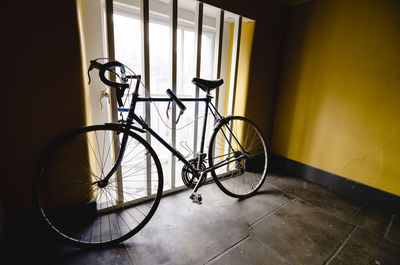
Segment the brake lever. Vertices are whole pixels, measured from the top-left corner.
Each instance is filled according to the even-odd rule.
[[[89,78],[88,84],[92,83],[91,82],[91,80],[90,71],[94,69],[95,68],[100,70],[100,66],[101,68],[102,64],[98,63],[97,60],[90,60],[90,66],[89,66],[87,74],[88,74],[88,80]]]
[[[178,124],[179,121],[181,116],[184,112],[183,110],[180,110],[177,120],[176,119],[175,124]],[[170,107],[171,101],[169,101],[168,104],[166,112],[167,119],[169,119],[169,114],[168,114]]]
[[[177,125],[181,116],[184,112],[183,110],[180,110],[179,115],[176,121],[176,123]]]
[[[169,101],[168,104],[166,112],[167,119],[169,119],[169,114],[168,114],[170,107],[171,101]]]
[[[93,68],[94,67],[90,66],[87,73],[89,81],[88,82],[88,86],[91,82],[91,79],[90,72]]]

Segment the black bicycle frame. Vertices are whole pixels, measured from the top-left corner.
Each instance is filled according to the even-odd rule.
[[[189,168],[194,173],[199,172],[199,169],[190,164],[182,154],[168,143],[160,136],[140,117],[135,114],[136,102],[173,102],[173,98],[152,98],[154,97],[145,98],[139,97],[137,87],[132,95],[131,105],[128,112],[128,116],[126,120],[126,128],[129,130],[132,126],[134,120],[141,126],[143,130],[147,132],[155,138]],[[201,137],[200,150],[197,165],[201,165],[203,161],[204,144],[207,122],[208,111],[210,111],[217,122],[224,122],[224,118],[218,111],[211,101],[213,97],[208,94],[205,98],[178,98],[183,102],[205,102],[205,109],[202,133]],[[120,165],[122,159],[126,148],[128,138],[128,134],[124,133],[119,154],[116,162],[112,170],[108,174],[105,179],[106,182],[115,172]],[[222,161],[201,171],[207,173],[214,169],[219,168],[232,162],[231,159],[227,161]],[[245,150],[227,125],[228,130],[245,154]],[[230,142],[224,132],[222,132],[230,147],[233,149]],[[242,159],[245,155],[234,158],[234,160]]]
[[[144,122],[142,118],[138,117],[135,113],[132,118],[137,122],[137,123],[141,125],[143,129],[149,133],[155,138],[170,151],[181,161],[192,170],[195,168],[187,161],[183,155],[169,144],[153,130]],[[183,102],[205,102],[205,109],[203,127],[201,138],[200,147],[199,153],[202,154],[204,151],[205,131],[206,133],[207,119],[208,111],[211,105],[216,112],[215,106],[211,102],[212,97],[208,95],[204,98],[179,98]],[[174,101],[170,98],[145,98],[137,97],[135,102],[171,102]],[[222,116],[217,112],[219,116],[216,116],[214,112],[212,112],[216,120],[221,120]],[[202,159],[200,154],[199,158],[198,165],[201,165]],[[134,111],[134,109],[130,108],[129,113]]]

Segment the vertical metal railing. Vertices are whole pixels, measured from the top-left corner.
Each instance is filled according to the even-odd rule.
[[[177,36],[178,30],[178,0],[171,0],[171,19],[170,23],[171,29],[171,88],[174,93],[177,94]],[[176,105],[173,101],[171,111],[172,129],[171,133],[172,139],[172,143],[173,147],[176,147]],[[172,189],[176,187],[176,160],[175,156],[171,153],[171,187]]]
[[[230,71],[231,75],[229,90],[228,111],[227,115],[233,115],[234,113],[235,102],[236,94],[237,81],[238,67],[240,48],[241,27],[242,25],[242,16],[237,16],[235,19],[233,39],[232,59],[231,63],[231,67]],[[225,141],[225,152],[229,154],[229,149],[232,146]],[[229,142],[232,142],[232,135],[231,131],[227,131],[227,138]],[[229,164],[227,164],[227,169],[229,172]],[[231,130],[234,130],[234,127],[230,127]],[[227,126],[233,126],[233,124],[229,125]]]
[[[196,56],[195,63],[195,75],[196,77],[200,77],[201,65],[201,45],[202,35],[203,13],[203,3],[201,2],[197,2],[196,8],[195,35],[195,52]],[[194,127],[193,150],[193,155],[195,156],[196,155],[198,138],[198,125],[199,107],[199,103],[195,101],[194,119],[195,119],[194,123]],[[198,98],[199,96],[199,89],[197,86],[195,89],[195,97]]]
[[[217,28],[216,35],[216,41],[215,48],[216,46],[215,59],[215,78],[217,79],[221,78],[221,69],[222,51],[224,28],[224,10],[219,10],[216,20],[216,30]],[[218,110],[219,98],[219,89],[216,90],[215,101],[215,105]]]
[[[237,82],[238,66],[239,59],[240,45],[241,28],[242,24],[242,16],[238,16],[235,20],[234,28],[233,41],[233,48],[232,57],[231,70],[230,68],[231,74],[230,85],[229,90],[228,115],[232,115],[234,111],[234,110],[236,91]]]
[[[215,71],[215,78],[217,79],[221,78],[221,72],[222,50],[223,43],[224,25],[224,10],[219,10],[219,11],[216,18],[216,30],[215,57],[214,67]],[[220,89],[216,89],[215,96],[215,106],[218,111],[219,108],[219,101]],[[214,145],[214,149],[213,152],[215,155],[216,149],[215,151],[216,145]],[[218,123],[215,119],[214,124]]]
[[[113,0],[106,0],[105,5],[106,3],[106,30],[107,38],[108,56],[109,60],[115,60],[115,54],[114,33],[113,12]],[[116,92],[114,89],[110,89],[109,93],[110,97],[111,117],[112,121],[117,121],[118,119]],[[115,78],[114,76],[110,76],[110,78]]]
[[[150,81],[150,65],[149,42],[149,0],[141,0],[141,4],[140,11],[141,15],[142,37],[142,56],[143,62],[142,62],[144,82],[146,88],[145,93],[145,97],[150,97],[151,86]],[[147,184],[146,191],[148,195],[151,194],[151,174],[152,170],[151,167],[151,158],[150,154],[147,154],[146,164],[147,180]],[[145,122],[151,127],[151,119],[150,102],[145,102]],[[151,135],[148,133],[146,133],[146,141],[151,145]]]
[[[108,55],[109,60],[115,60],[115,50],[114,37],[113,8],[113,0],[106,0],[105,4],[106,16],[106,23]],[[124,202],[123,191],[122,170],[120,166],[115,173],[117,188],[117,192],[116,196],[118,204]],[[116,93],[115,89],[109,89],[110,104],[111,112],[111,118],[114,122],[118,120],[118,115]],[[116,160],[120,151],[120,141],[119,137],[113,137],[113,141],[114,159]],[[115,81],[115,76],[110,76],[111,81]]]

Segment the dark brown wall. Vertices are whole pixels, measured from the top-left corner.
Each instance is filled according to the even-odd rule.
[[[1,172],[0,199],[4,201],[6,220],[10,221],[16,216],[28,214],[31,208],[30,195],[31,179],[38,161],[45,149],[55,138],[71,128],[79,127],[84,124],[84,111],[82,97],[81,61],[75,1],[23,1],[23,9],[20,1],[1,1],[2,16],[1,21],[2,63],[1,67],[2,91],[3,99],[1,104],[2,121],[1,136],[2,168]]]

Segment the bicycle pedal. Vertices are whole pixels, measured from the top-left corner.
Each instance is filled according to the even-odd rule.
[[[194,204],[195,203],[202,204],[202,198],[201,194],[195,193],[196,192],[192,193],[191,192],[190,198]]]

